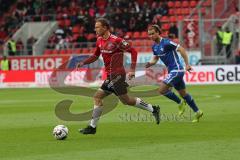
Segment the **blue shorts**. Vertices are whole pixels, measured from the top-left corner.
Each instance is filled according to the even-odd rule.
[[[177,90],[181,90],[186,88],[185,85],[185,83],[183,79],[184,73],[185,72],[170,72],[167,76],[167,77],[162,81],[166,84],[173,87]]]

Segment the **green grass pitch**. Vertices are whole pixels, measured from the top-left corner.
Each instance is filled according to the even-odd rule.
[[[101,159],[106,160],[144,160],[148,159],[155,160],[216,160],[234,160],[239,159],[240,155],[240,85],[208,85],[204,86],[188,86],[188,90],[195,99],[198,105],[204,112],[204,116],[199,123],[195,124],[190,123],[190,112],[185,113],[186,119],[182,120],[174,120],[171,115],[177,113],[177,105],[163,97],[157,97],[143,98],[147,101],[161,106],[161,110],[166,116],[159,126],[149,119],[142,119],[138,120],[134,115],[139,115],[144,116],[147,112],[141,111],[129,106],[125,106],[119,103],[116,109],[102,117],[98,127],[96,135],[82,135],[78,133],[78,129],[86,126],[88,122],[67,122],[60,120],[55,116],[54,109],[57,102],[67,98],[75,100],[71,111],[77,113],[91,109],[93,104],[91,98],[75,96],[65,95],[56,92],[50,89],[0,89],[0,160],[64,160],[68,159],[73,160],[97,160]],[[69,135],[67,139],[63,141],[58,141],[53,138],[52,133],[53,126],[64,123],[69,129]]]

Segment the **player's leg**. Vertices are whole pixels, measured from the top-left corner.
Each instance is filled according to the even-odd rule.
[[[183,78],[176,84],[174,85],[176,86],[174,86],[177,91],[178,91],[180,95],[186,102],[195,113],[195,116],[192,122],[199,122],[199,119],[203,116],[203,112],[200,110],[199,109],[191,95],[188,92],[187,94],[185,83],[183,79]]]
[[[160,83],[159,91],[160,95],[163,95],[169,99],[177,103],[177,104],[181,104],[181,99],[173,92],[172,91],[170,88],[174,85],[172,84],[175,79],[177,75],[177,73],[175,72],[172,73],[170,72],[167,77],[163,80],[164,81]]]
[[[80,130],[81,133],[84,134],[95,134],[96,132],[96,130],[97,124],[103,111],[103,102],[102,102],[104,98],[105,97],[112,93],[111,92],[107,92],[103,90],[100,88],[95,94],[93,98],[94,98],[94,106],[92,115],[92,119],[90,121],[89,125],[85,128]]]
[[[132,106],[149,111],[149,112],[153,113],[154,116],[157,122],[158,125],[160,121],[160,115],[159,117],[160,109],[158,106],[154,106],[145,102],[139,98],[131,97],[127,94],[127,89],[128,85],[125,81],[125,76],[123,76],[120,78],[113,84],[114,92],[118,97],[123,104]]]
[[[128,105],[136,107],[141,109],[146,110],[152,113],[155,119],[157,124],[161,123],[160,122],[160,108],[159,106],[155,106],[146,102],[141,99],[137,97],[131,97],[126,93],[124,94],[118,95],[118,96],[120,100],[124,105]]]

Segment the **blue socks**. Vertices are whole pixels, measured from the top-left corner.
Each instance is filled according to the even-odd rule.
[[[163,95],[166,97],[174,101],[178,104],[179,104],[181,103],[181,99],[173,92],[170,90],[168,91]]]
[[[191,107],[194,112],[197,112],[199,110],[192,97],[190,97],[192,96],[188,94],[184,97],[183,97],[188,105]]]

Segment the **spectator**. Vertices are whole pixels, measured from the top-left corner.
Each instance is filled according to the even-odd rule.
[[[34,43],[38,40],[33,36],[32,35],[29,39],[28,37],[27,44],[27,51],[28,55],[32,55],[33,47]]]
[[[217,54],[219,55],[221,52],[223,45],[222,43],[223,39],[223,33],[224,33],[221,26],[218,26],[218,29],[216,33],[217,45]]]
[[[6,56],[4,55],[2,60],[1,61],[1,69],[2,71],[6,71],[10,70],[10,63]]]
[[[24,47],[23,43],[21,39],[18,39],[16,44],[17,54],[18,55],[23,55],[24,53]]]
[[[175,23],[171,23],[170,26],[169,31],[169,35],[172,35],[174,39],[175,38],[178,38],[178,29]]]
[[[16,55],[16,42],[11,38],[8,42],[8,53],[11,57],[12,56]]]
[[[233,34],[227,26],[225,30],[223,33],[222,43],[225,48],[226,53],[226,57],[229,58],[230,58],[232,50],[231,52],[231,46],[233,39]]]

